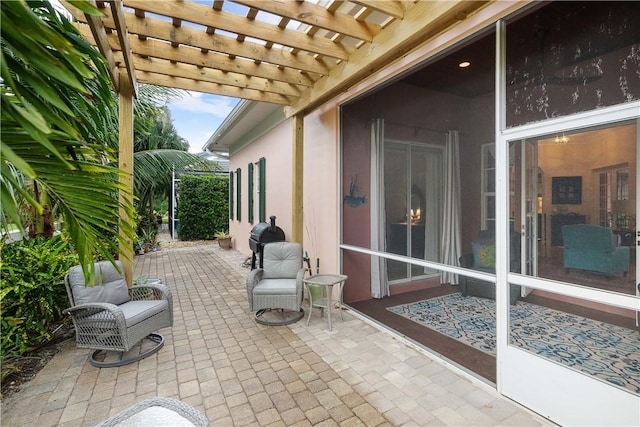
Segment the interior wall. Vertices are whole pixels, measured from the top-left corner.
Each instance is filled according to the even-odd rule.
[[[481,229],[481,148],[483,144],[495,143],[495,123],[493,119],[495,108],[495,96],[493,92],[479,97],[466,100],[468,107],[465,111],[468,118],[462,122],[468,125],[461,136],[460,157],[461,181],[461,202],[463,215],[462,226],[462,245],[464,253],[471,253],[471,242],[476,239]]]
[[[630,206],[635,207],[636,194],[636,143],[635,126],[630,125],[567,135],[570,142],[563,144],[556,143],[553,138],[540,141],[538,145],[538,163],[544,175],[542,188],[543,200],[543,213],[548,218],[555,214],[571,212],[586,215],[586,221],[590,224],[599,225],[599,170],[616,165],[628,163],[629,175]],[[552,177],[577,176],[582,177],[582,204],[552,204]],[[550,242],[550,230],[547,230],[546,240]]]
[[[388,86],[361,100],[345,106],[342,113],[343,163],[343,192],[347,195],[356,177],[360,195],[369,196],[371,181],[370,123],[373,118],[385,119],[385,135],[387,139],[444,145],[447,130],[460,130],[460,156],[463,218],[463,247],[466,253],[471,250],[471,242],[477,235],[480,229],[480,148],[482,144],[494,141],[493,133],[494,122],[486,117],[493,117],[494,98],[492,94],[483,95],[473,100],[399,82]],[[370,256],[346,251],[343,261],[343,272],[351,277],[357,274],[358,278],[350,281],[349,287],[345,287],[344,296],[346,303],[371,299],[370,285]],[[349,244],[370,249],[370,205],[368,201],[353,208],[343,203],[343,242]],[[405,290],[414,290],[414,286],[405,286]]]
[[[266,219],[268,223],[270,215],[276,216],[276,225],[282,229],[287,237],[291,235],[292,217],[292,192],[291,187],[293,134],[291,120],[285,120],[252,143],[235,153],[230,159],[230,170],[235,172],[237,168],[241,168],[241,221],[234,214],[234,219],[229,221],[230,233],[233,237],[232,242],[234,248],[240,252],[248,256],[252,253],[248,243],[250,231],[259,221],[257,213],[258,202],[257,195],[257,187],[254,185],[254,205],[255,209],[254,223],[248,223],[248,164],[257,162],[263,156],[266,160]],[[258,174],[258,168],[254,166],[254,175]],[[234,203],[234,208],[238,205]]]

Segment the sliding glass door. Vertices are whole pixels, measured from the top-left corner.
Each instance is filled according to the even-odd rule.
[[[385,214],[387,219],[386,232],[387,252],[425,260],[439,261],[442,215],[442,192],[443,160],[442,147],[403,141],[385,140],[384,157]],[[401,283],[425,277],[435,273],[430,269],[393,260],[387,260],[388,277],[390,284]]]
[[[496,217],[498,245],[510,252],[508,226],[513,221],[523,240],[520,272],[506,265],[497,269],[497,287],[506,294],[531,290],[525,299],[514,305],[498,305],[499,391],[562,425],[638,425],[640,421],[640,347],[636,317],[640,309],[637,269],[639,259],[637,237],[638,187],[639,113],[638,60],[628,61],[637,53],[639,9],[623,2],[593,2],[573,3],[553,2],[537,8],[499,28],[498,46],[500,67],[497,81],[505,82],[496,98],[499,105],[496,150]]]

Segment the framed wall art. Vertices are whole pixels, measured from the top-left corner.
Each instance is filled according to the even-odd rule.
[[[582,176],[570,176],[568,177],[552,177],[552,204],[582,204]]]

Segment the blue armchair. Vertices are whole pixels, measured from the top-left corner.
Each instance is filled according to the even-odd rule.
[[[626,277],[629,270],[630,260],[630,247],[619,247],[615,245],[613,233],[610,228],[587,224],[563,225],[562,230],[564,245],[564,269],[578,269],[605,273],[609,275],[621,274]]]

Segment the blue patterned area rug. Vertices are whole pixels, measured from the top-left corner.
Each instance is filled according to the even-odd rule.
[[[570,314],[529,303],[519,301],[510,309],[511,327],[511,343],[528,351],[593,376],[636,394],[640,394],[640,332]],[[392,312],[487,353],[495,355],[495,301],[489,299],[452,294],[417,302],[386,308]]]

